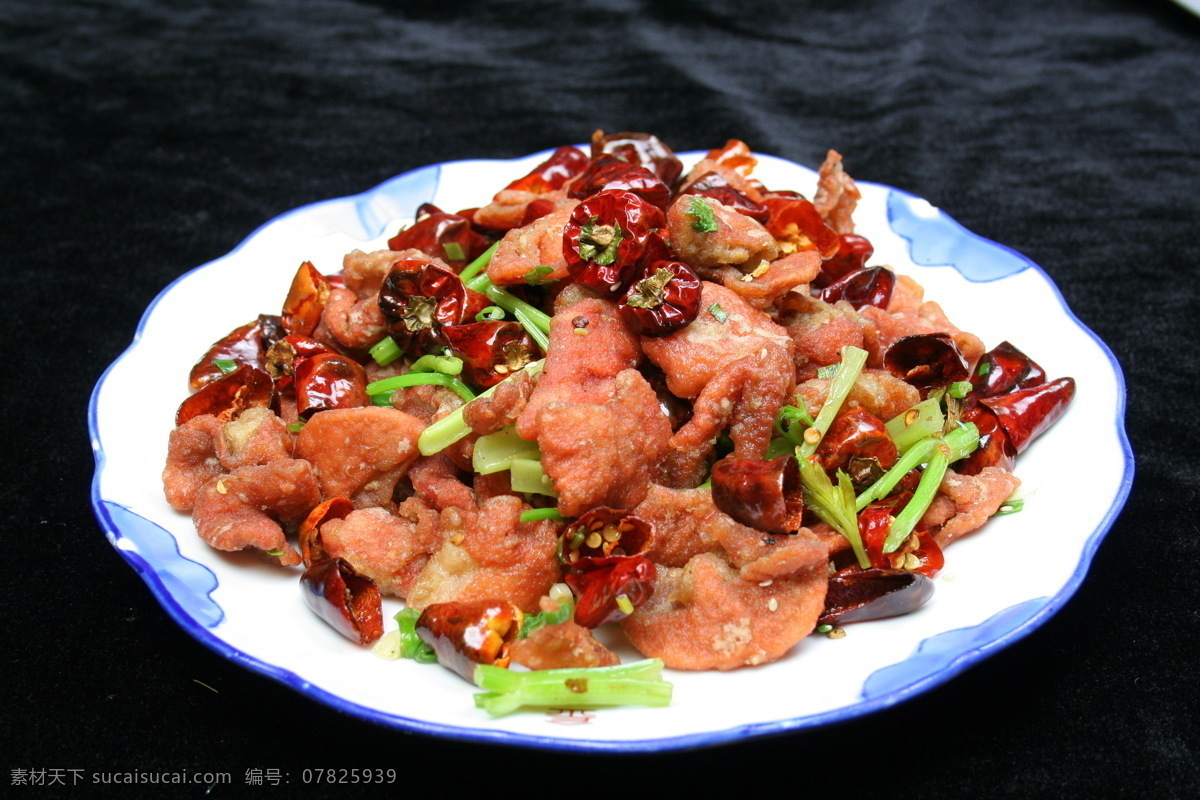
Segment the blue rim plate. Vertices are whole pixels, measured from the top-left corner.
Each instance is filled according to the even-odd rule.
[[[546,156],[542,153],[510,161],[456,161],[410,171],[361,194],[305,206],[266,223],[228,255],[187,273],[168,286],[146,310],[130,347],[104,373],[90,397],[89,424],[97,466],[91,494],[96,514],[109,539],[176,621],[203,644],[320,702],[372,722],[441,737],[563,750],[645,752],[705,746],[843,721],[899,702],[925,691],[1034,630],[1066,603],[1084,578],[1093,554],[1127,498],[1135,465],[1123,428],[1125,391],[1121,370],[1109,349],[1072,314],[1046,273],[1020,254],[970,233],[928,202],[887,186],[865,183],[855,223],[877,248],[872,264],[889,264],[916,279],[958,325],[979,335],[990,348],[1006,338],[1033,355],[1052,377],[1072,375],[1079,385],[1076,401],[1054,428],[1023,454],[1017,469],[1026,503],[1022,513],[993,519],[980,532],[950,546],[935,597],[926,607],[905,617],[850,627],[844,640],[810,637],[775,664],[727,673],[668,673],[676,693],[669,709],[616,709],[577,715],[522,713],[494,721],[472,704],[473,688],[448,671],[416,663],[383,661],[344,640],[302,607],[296,572],[272,567],[249,555],[214,552],[199,540],[188,517],[172,510],[162,497],[161,471],[175,410],[185,395],[190,360],[235,326],[279,308],[296,265],[310,259],[322,272],[336,272],[346,251],[378,249],[427,200],[447,209],[475,206]],[[816,180],[812,169],[764,155],[755,173],[766,185],[812,193]],[[1040,552],[1035,564],[1022,559],[1018,570],[997,567],[1008,553]]]

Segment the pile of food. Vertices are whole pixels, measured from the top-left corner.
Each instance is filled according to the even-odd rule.
[[[301,263],[279,314],[263,314],[220,339],[196,364],[170,440],[163,486],[172,507],[191,514],[200,537],[221,551],[253,548],[299,574],[310,607],[351,640],[368,645],[384,636],[381,595],[403,599],[397,651],[443,663],[471,679],[506,684],[509,664],[599,678],[610,673],[653,686],[661,669],[726,670],[775,661],[815,629],[912,611],[930,598],[946,545],[982,525],[1014,496],[1014,458],[1061,415],[1075,392],[1071,378],[1050,380],[1036,363],[1006,341],[992,348],[952,323],[914,280],[872,261],[873,245],[853,229],[858,190],[833,151],[822,164],[811,200],[792,187],[766,187],[754,177],[756,158],[740,140],[710,152],[687,172],[668,146],[650,134],[595,132],[590,153],[564,146],[479,208],[448,212],[428,204],[379,251],[351,251],[332,275]],[[592,631],[615,624],[651,666],[623,665]],[[594,695],[586,702],[658,702]],[[587,682],[568,677],[567,695]]]

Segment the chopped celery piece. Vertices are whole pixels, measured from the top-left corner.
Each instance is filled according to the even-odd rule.
[[[662,679],[662,660],[648,659],[631,664],[606,667],[521,672],[485,665],[477,665],[474,675],[474,683],[486,692],[475,695],[475,704],[493,716],[502,716],[524,708],[586,709],[628,705],[663,707],[670,703],[673,686]]]
[[[428,426],[422,433],[418,441],[418,447],[422,455],[430,455],[439,452],[470,434],[471,430],[463,419],[463,406],[455,410],[445,417]],[[506,381],[525,372],[533,375],[542,370],[543,360],[527,365],[523,370],[510,374]],[[494,385],[479,396],[488,397],[494,392],[496,387]]]
[[[552,497],[559,497],[549,477],[544,472],[540,460],[525,458],[513,458],[510,463],[510,476],[511,486],[514,491],[546,495]]]
[[[836,375],[831,380],[828,391],[827,398],[811,428],[817,430],[822,438],[836,417],[842,405],[852,389],[865,364],[867,357],[866,351],[852,346],[842,348],[842,361]],[[816,452],[820,437],[810,442],[807,438],[799,448],[798,456],[803,461]]]
[[[509,427],[495,433],[479,437],[473,449],[472,466],[474,473],[485,475],[509,469],[514,458],[540,458],[537,443],[521,439],[514,427]]]
[[[886,427],[899,452],[904,453],[914,444],[928,436],[937,434],[943,429],[945,418],[938,399],[930,398],[915,405],[887,422]]]

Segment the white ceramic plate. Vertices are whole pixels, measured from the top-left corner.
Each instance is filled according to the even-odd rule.
[[[221,654],[348,713],[398,728],[449,737],[569,750],[650,751],[700,746],[831,723],[889,706],[943,682],[978,660],[1029,633],[1062,606],[1082,581],[1094,552],[1128,495],[1134,464],[1123,430],[1124,384],[1112,352],[1072,315],[1048,277],[1025,257],[970,233],[927,202],[891,188],[860,182],[863,196],[855,221],[877,249],[872,264],[890,264],[916,278],[956,323],[982,337],[989,348],[1007,339],[1031,354],[1052,377],[1074,376],[1079,393],[1067,414],[1019,459],[1026,505],[1021,513],[991,520],[981,532],[951,546],[933,601],[908,617],[851,626],[844,640],[810,636],[778,663],[724,674],[668,672],[676,693],[669,709],[630,708],[571,715],[525,713],[494,720],[472,705],[473,688],[446,669],[409,662],[386,662],[347,642],[302,606],[297,571],[268,566],[252,556],[216,552],[199,540],[188,516],[172,511],[163,498],[160,475],[175,411],[186,393],[188,368],[212,342],[261,313],[277,313],[297,265],[309,259],[323,272],[335,272],[349,249],[376,250],[428,200],[448,210],[474,206],[545,158],[545,153],[514,161],[461,161],[432,166],[402,175],[360,195],[306,206],[267,223],[227,256],[189,272],[170,285],[147,309],[131,346],[104,374],[92,394],[89,421],[97,463],[92,495],[96,513],[111,542],[146,581],[166,610],[192,635]],[[815,191],[813,170],[764,155],[755,174],[769,187]],[[1005,566],[1008,553],[1039,553],[1016,569]]]

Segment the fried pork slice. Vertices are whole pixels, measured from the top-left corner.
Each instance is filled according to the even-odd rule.
[[[542,373],[517,421],[517,430],[522,439],[532,441],[538,438],[539,413],[542,409],[553,403],[586,403],[599,405],[607,402],[614,392],[618,373],[637,366],[640,356],[637,336],[630,331],[621,318],[614,303],[598,299],[581,299],[553,315],[550,330],[550,346]]]
[[[886,421],[907,410],[920,401],[920,393],[915,387],[883,370],[875,369],[864,369],[846,399],[843,410],[861,408]],[[830,379],[814,378],[797,385],[797,392],[811,415],[817,415],[827,399]]]
[[[717,284],[702,282],[701,309],[721,308],[721,319],[706,309],[688,326],[668,337],[642,339],[644,354],[661,369],[672,394],[695,401],[693,415],[672,437],[666,482],[677,487],[696,485],[706,469],[706,460],[720,431],[729,428],[737,457],[761,457],[771,437],[775,416],[794,388],[793,345],[786,331],[735,293]]]
[[[855,232],[852,216],[861,194],[852,178],[843,170],[842,157],[837,151],[830,150],[819,169],[817,190],[813,202],[818,212],[832,229],[839,234],[847,234]]]
[[[212,415],[200,415],[173,430],[169,437],[167,462],[163,474],[164,491],[170,506],[181,511],[191,511],[197,491],[213,478],[243,466],[264,464],[278,459],[291,457],[292,439],[283,422],[268,409],[258,407],[245,410],[234,420],[225,422]]]
[[[330,556],[344,558],[361,574],[373,580],[384,595],[404,598],[442,541],[438,525],[438,513],[414,496],[404,501],[394,514],[383,508],[357,509],[343,519],[334,519],[324,523],[320,530],[322,544]]]
[[[533,670],[600,667],[620,664],[619,658],[596,639],[591,630],[577,624],[572,619],[562,623],[550,625],[539,628],[526,638],[515,640],[509,649],[512,661]],[[540,600],[540,610],[544,612],[554,612],[558,610],[558,604],[546,596]]]
[[[286,538],[286,533],[295,527],[321,499],[319,488],[311,466],[307,461],[296,459],[278,459],[267,464],[243,466],[229,474],[213,478],[197,492],[193,512],[193,521],[201,538],[216,549],[230,551],[254,548],[277,554],[278,562],[288,567],[300,563],[300,556]]]
[[[439,523],[442,543],[409,590],[406,601],[409,606],[421,610],[434,603],[505,598],[527,612],[536,611],[540,599],[562,575],[556,554],[558,538],[554,521],[520,522],[519,515],[529,507],[515,496],[496,496],[482,501],[476,509],[447,508],[441,512]]]
[[[843,300],[831,305],[807,294],[792,293],[786,299],[781,310],[780,321],[794,342],[794,360],[798,382],[816,378],[817,368],[838,363],[841,359],[841,348],[848,346],[863,348],[865,323],[853,308]]]
[[[552,403],[543,407],[538,416],[538,441],[543,469],[559,495],[558,510],[565,516],[576,516],[599,505],[628,510],[644,500],[651,483],[659,474],[671,434],[670,424],[652,387],[636,369],[625,369],[616,376],[612,398],[600,405],[588,402]]]
[[[968,476],[960,475],[948,469],[939,488],[939,493],[922,519],[922,523],[929,526],[939,546],[944,548],[957,539],[981,527],[1010,498],[1020,485],[1020,480],[1013,474],[998,466],[983,468],[978,475]]]
[[[774,261],[780,254],[775,240],[762,224],[712,199],[693,195],[681,195],[667,210],[667,219],[672,247],[684,262],[695,268],[730,266],[743,267],[744,272],[751,272],[764,262]],[[711,210],[717,230],[709,232],[696,229],[697,216],[690,212],[693,203],[706,203]]]
[[[703,553],[691,559],[684,568],[660,568],[655,591],[649,601],[620,623],[632,644],[647,657],[661,658],[668,668],[695,670],[728,670],[775,661],[811,632],[823,608],[828,578],[824,547],[814,539],[795,540],[784,553],[768,552],[738,568],[718,552]],[[770,552],[770,544],[761,545]]]
[[[579,200],[568,200],[561,203],[550,213],[522,227],[512,229],[502,238],[487,268],[488,277],[497,285],[522,284],[527,282],[526,277],[539,267],[550,267],[551,271],[537,278],[542,281],[561,280],[568,278],[567,266],[563,253],[563,236],[564,228]]]
[[[316,414],[305,424],[296,440],[295,456],[311,461],[324,497],[346,497],[358,508],[377,506],[391,507],[395,486],[418,455],[417,439],[426,426],[421,420],[392,408],[364,407],[323,411]]]

